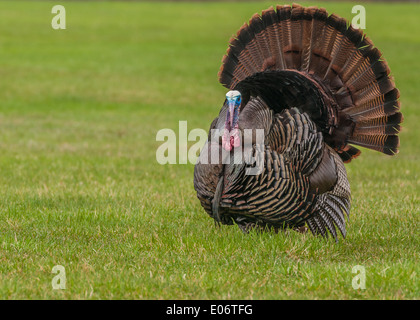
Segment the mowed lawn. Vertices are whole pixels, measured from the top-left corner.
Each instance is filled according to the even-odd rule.
[[[404,115],[400,154],[392,157],[364,150],[361,157],[347,166],[353,199],[347,238],[338,243],[291,231],[283,233],[243,234],[235,225],[217,228],[201,207],[193,187],[193,164],[161,165],[156,161],[156,150],[162,142],[156,141],[157,130],[168,128],[178,131],[178,121],[188,121],[188,131],[198,127],[207,130],[222,105],[226,90],[218,83],[217,73],[230,36],[253,14],[276,3],[184,3],[64,2],[67,13],[67,30],[51,29],[53,2],[0,1],[0,298],[5,299],[420,299],[419,275],[420,107],[420,5],[367,3],[367,33],[387,59],[401,93],[401,102]],[[312,3],[351,20],[353,3]],[[53,268],[57,264],[65,268],[67,282],[65,290],[52,290]],[[353,266],[364,266],[366,273],[366,289],[352,289]]]

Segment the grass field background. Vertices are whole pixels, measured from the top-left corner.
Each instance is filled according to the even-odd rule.
[[[178,129],[178,120],[188,120],[188,129],[199,128],[207,129],[221,107],[226,90],[218,83],[217,73],[230,36],[255,12],[260,12],[276,2],[206,3],[63,2],[67,12],[67,30],[52,30],[51,25],[53,2],[0,1],[0,298],[7,299],[350,299],[419,299],[419,246],[420,136],[419,132],[420,50],[420,6],[415,4],[367,4],[367,33],[387,59],[401,93],[402,111],[405,117],[399,156],[391,157],[364,150],[361,157],[347,166],[353,199],[347,238],[337,243],[293,232],[244,235],[236,226],[217,228],[201,207],[193,188],[193,165],[159,165],[155,159],[157,130],[164,128]],[[321,6],[348,19],[352,18],[352,3],[300,2]],[[366,290],[352,289],[352,268],[355,264],[366,267]],[[67,286],[66,290],[53,290],[51,284],[55,264],[66,268]]]

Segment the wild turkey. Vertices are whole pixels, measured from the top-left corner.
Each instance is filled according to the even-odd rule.
[[[288,227],[301,230],[309,228],[313,234],[327,237],[329,233],[337,240],[337,228],[346,237],[345,214],[349,215],[351,198],[349,184],[344,164],[359,156],[360,152],[353,144],[391,155],[398,153],[399,141],[398,134],[403,117],[400,112],[399,91],[395,88],[388,66],[380,52],[362,32],[349,25],[346,20],[334,14],[330,15],[322,8],[285,5],[268,9],[252,16],[248,24],[244,24],[230,42],[219,73],[219,80],[229,91],[219,115],[211,124],[208,142],[202,151],[194,171],[194,187],[205,211],[219,223],[230,225],[235,223],[246,232],[253,227],[281,229]],[[243,160],[251,157],[260,158],[265,163],[259,175],[246,174],[253,165]],[[243,141],[246,129],[254,130],[251,143],[246,146]],[[261,146],[256,139],[256,129],[264,130],[264,142]],[[212,155],[224,153],[228,155],[216,162],[208,160]],[[215,129],[224,130],[218,141],[217,133]],[[242,150],[239,157],[235,151],[240,145]]]

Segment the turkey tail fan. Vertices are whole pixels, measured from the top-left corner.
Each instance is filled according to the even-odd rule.
[[[218,80],[227,88],[232,90],[239,87],[242,81],[261,73],[286,70],[298,72],[322,88],[325,106],[329,109],[327,123],[331,124],[327,134],[324,130],[325,141],[338,152],[343,161],[349,162],[360,154],[359,150],[349,144],[365,147],[391,155],[398,153],[399,141],[398,134],[403,117],[400,112],[399,91],[395,87],[389,68],[381,53],[364,34],[361,30],[353,28],[346,20],[334,14],[329,15],[324,8],[306,7],[295,4],[266,9],[260,15],[256,14],[240,28],[236,35],[231,38],[229,47],[223,59]],[[294,104],[286,108],[299,107]]]

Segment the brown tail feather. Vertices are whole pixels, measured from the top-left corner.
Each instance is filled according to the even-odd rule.
[[[398,136],[394,135],[354,135],[349,140],[350,143],[364,147],[384,153],[389,155],[393,155],[398,153],[399,144],[399,140]]]
[[[346,109],[347,114],[357,121],[361,121],[369,119],[372,119],[394,114],[399,111],[400,107],[399,98],[399,91],[395,88],[387,93],[383,95],[378,96],[354,106],[350,108]]]
[[[324,96],[329,98],[328,108],[332,108],[327,122],[333,124],[330,131],[330,137],[325,139],[340,155],[345,162],[349,161],[360,154],[359,150],[347,144],[351,143],[389,154],[398,153],[399,139],[397,135],[403,118],[399,110],[399,94],[390,75],[390,70],[380,51],[375,47],[370,39],[365,36],[361,30],[355,29],[344,19],[334,14],[330,15],[322,8],[311,7],[307,8],[295,4],[291,6],[279,6],[262,11],[262,16],[255,14],[248,23],[242,26],[235,37],[230,40],[230,44],[219,73],[219,81],[229,89],[234,89],[242,81],[256,74],[270,70],[286,70],[300,72],[319,84]],[[290,108],[296,106],[285,106]]]
[[[338,153],[345,164],[351,162],[351,160],[356,158],[360,155],[361,151],[358,149],[352,146],[346,146],[346,148]]]
[[[368,120],[357,122],[354,131],[353,135],[384,135],[382,134],[389,135],[394,135],[399,133],[400,129],[400,124],[402,121],[402,114],[398,112],[393,115],[389,116],[385,116]]]
[[[279,29],[281,37],[281,50],[283,51],[284,67],[286,69],[292,68],[292,58],[290,50],[292,44],[291,31],[291,10],[292,10],[290,6],[287,5],[282,7],[277,6],[277,14],[279,23],[275,27]]]

